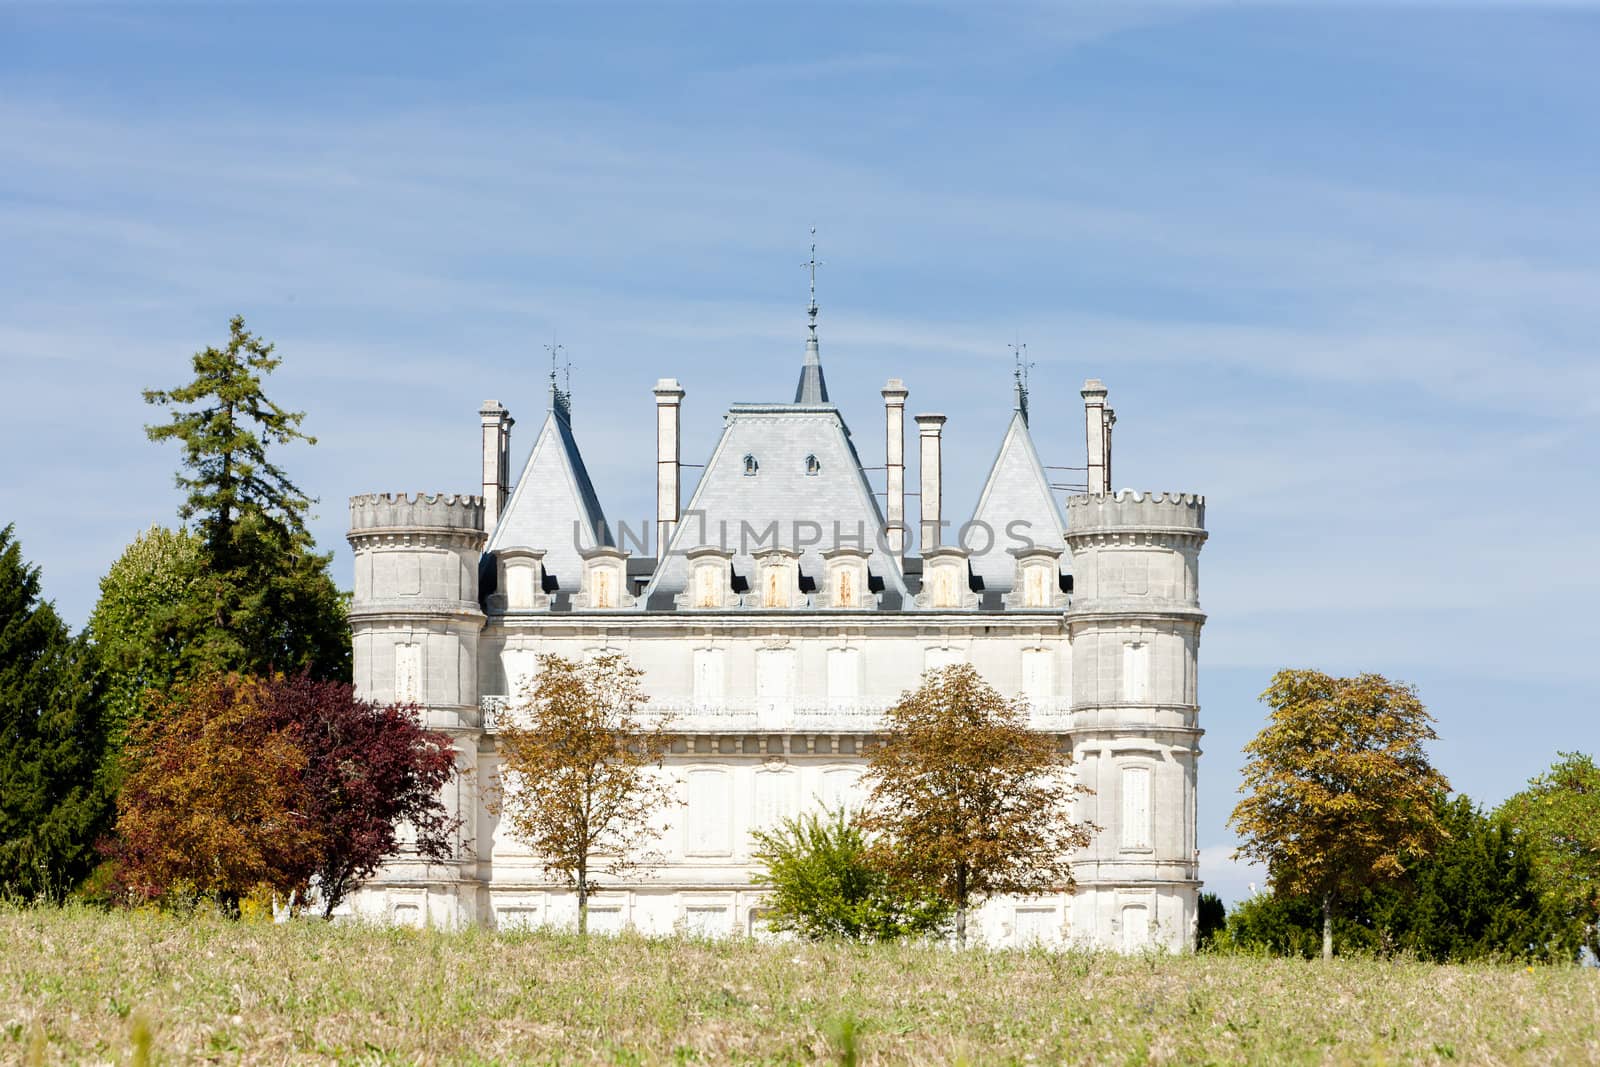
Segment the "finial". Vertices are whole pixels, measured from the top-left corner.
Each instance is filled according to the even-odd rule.
[[[1033,364],[1026,357],[1026,344],[1019,341],[1009,345],[1013,355],[1014,365],[1013,373],[1014,381],[1014,408],[1022,414],[1025,423],[1028,417],[1029,372]]]
[[[819,263],[816,258],[816,226],[811,226],[810,233],[812,238],[810,247],[811,255],[809,261],[802,265],[808,268],[810,280],[810,299],[808,307],[810,342],[816,342],[816,337],[818,306],[816,300],[816,292],[815,285],[816,269]]]
[[[564,346],[556,342],[553,335],[552,343],[544,346],[551,359],[549,375],[549,410],[554,411],[570,422],[570,360],[565,364],[568,389],[563,390],[558,383],[558,366],[561,356],[565,351]]]

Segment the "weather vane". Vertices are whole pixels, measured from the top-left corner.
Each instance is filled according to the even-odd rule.
[[[810,229],[811,239],[811,255],[809,260],[801,266],[808,268],[810,280],[810,300],[808,308],[810,340],[815,341],[816,337],[818,306],[816,302],[816,291],[815,287],[816,269],[820,264],[816,257],[816,227],[812,225]]]

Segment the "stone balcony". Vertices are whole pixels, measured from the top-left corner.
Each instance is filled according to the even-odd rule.
[[[710,703],[656,699],[641,707],[640,719],[647,725],[654,725],[666,717],[676,731],[687,733],[731,734],[768,733],[875,733],[882,729],[886,713],[898,699],[868,700],[761,702],[754,701]],[[1030,725],[1041,730],[1065,730],[1069,724],[1069,701],[1065,700],[1030,703]],[[484,731],[495,734],[509,711],[509,698],[505,696],[486,696],[480,699]]]

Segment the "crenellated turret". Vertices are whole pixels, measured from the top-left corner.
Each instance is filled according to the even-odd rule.
[[[353,645],[352,664],[357,695],[373,701],[419,704],[426,726],[449,733],[456,742],[459,778],[446,789],[445,802],[452,816],[461,815],[456,862],[445,866],[421,864],[403,855],[383,868],[364,900],[369,908],[379,902],[389,915],[415,914],[416,920],[451,924],[474,915],[477,893],[473,855],[480,714],[477,687],[478,639],[486,618],[479,604],[479,564],[486,538],[484,497],[467,495],[373,494],[351,497],[349,541],[354,552],[355,588],[349,612]]]
[[[1067,619],[1072,651],[1072,737],[1080,776],[1095,792],[1088,804],[1092,821],[1115,830],[1097,835],[1083,860],[1075,865],[1080,889],[1074,901],[1081,929],[1096,930],[1100,946],[1133,950],[1148,944],[1192,944],[1199,886],[1195,831],[1195,780],[1199,735],[1196,679],[1200,631],[1204,620],[1198,598],[1198,555],[1206,538],[1204,497],[1186,494],[1123,493],[1075,496],[1068,500],[1066,540],[1072,555],[1074,587]]]

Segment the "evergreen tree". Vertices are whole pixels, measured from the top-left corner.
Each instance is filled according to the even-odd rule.
[[[89,644],[73,637],[49,603],[40,601],[39,569],[26,565],[10,525],[0,532],[0,894],[57,900],[87,875],[94,862],[93,844],[105,826],[111,807],[99,773],[105,748],[102,721],[103,688]]]
[[[1429,857],[1416,861],[1402,881],[1377,883],[1347,898],[1332,928],[1342,952],[1411,953],[1428,960],[1457,962],[1490,957],[1545,960],[1572,959],[1581,935],[1581,927],[1564,914],[1557,901],[1539,891],[1533,861],[1506,819],[1484,814],[1465,796],[1436,804],[1439,823],[1450,834]],[[1234,908],[1219,943],[1234,948],[1310,957],[1319,951],[1321,916],[1319,899],[1310,893],[1254,897]]]
[[[194,380],[175,389],[145,391],[146,402],[173,410],[169,422],[146,427],[151,441],[177,440],[183,448],[183,469],[175,480],[187,495],[179,514],[193,521],[203,549],[204,567],[174,622],[185,638],[181,643],[182,673],[189,678],[208,671],[308,672],[315,678],[349,679],[349,646],[343,599],[327,574],[328,555],[317,554],[304,520],[313,502],[269,456],[272,447],[316,440],[300,431],[303,413],[286,411],[265,396],[261,380],[281,364],[270,346],[248,332],[241,316],[230,321],[230,340],[222,350],[210,346],[192,357]]]

